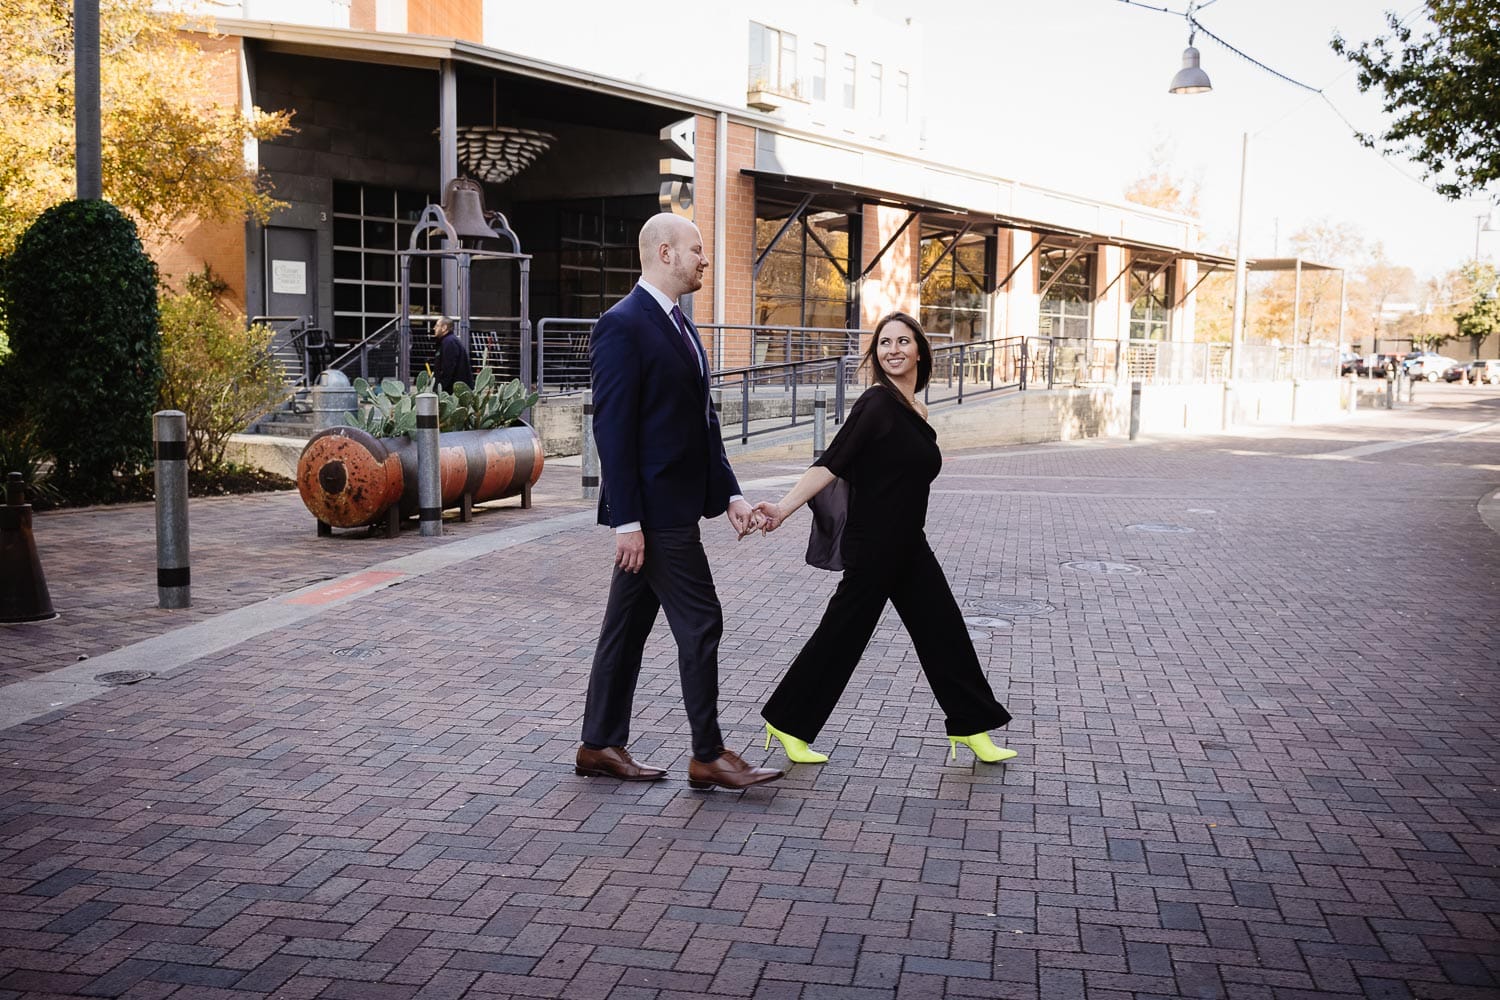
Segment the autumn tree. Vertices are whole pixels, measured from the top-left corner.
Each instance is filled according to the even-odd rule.
[[[1500,178],[1500,43],[1500,24],[1494,0],[1425,0],[1426,15],[1432,29],[1419,37],[1395,13],[1386,13],[1390,33],[1355,46],[1336,33],[1331,43],[1334,50],[1358,67],[1357,83],[1361,91],[1376,90],[1382,93],[1384,110],[1393,117],[1382,134],[1356,133],[1361,142],[1386,152],[1406,155],[1420,165],[1439,193],[1451,199],[1477,194]]]
[[[264,220],[275,203],[243,158],[246,142],[273,138],[289,129],[289,113],[245,110],[210,99],[215,60],[234,57],[230,54],[210,55],[192,42],[187,19],[152,10],[152,0],[100,0],[101,137],[104,197],[134,219],[147,243],[170,238],[172,225],[188,214],[221,221],[244,213]],[[72,0],[0,0],[0,225],[0,255],[8,254],[25,228],[48,207],[74,196],[74,102]]]
[[[1383,245],[1377,241],[1372,247],[1367,261],[1356,270],[1350,281],[1348,319],[1345,338],[1352,344],[1367,345],[1372,351],[1378,342],[1386,337],[1388,326],[1387,307],[1398,302],[1410,302],[1416,294],[1417,283],[1412,268],[1395,264],[1386,257]]]
[[[1125,199],[1133,203],[1193,217],[1198,217],[1200,185],[1197,180],[1182,176],[1173,169],[1174,150],[1169,140],[1158,138],[1150,152],[1147,172],[1127,185],[1124,191]]]
[[[1462,280],[1469,286],[1470,294],[1469,301],[1464,308],[1453,316],[1455,335],[1470,340],[1472,354],[1477,358],[1486,339],[1500,333],[1500,277],[1493,266],[1472,261],[1461,269]]]

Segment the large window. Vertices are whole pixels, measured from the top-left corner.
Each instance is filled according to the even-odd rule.
[[[342,182],[333,182],[334,301],[334,340],[341,345],[354,343],[385,325],[398,315],[399,279],[397,250],[407,250],[414,224],[430,199],[423,193]],[[411,272],[411,311],[415,314],[441,313],[441,263],[436,259],[413,258]]]
[[[811,100],[824,101],[827,95],[827,49],[825,45],[815,43],[812,48]]]
[[[1144,340],[1166,340],[1169,332],[1169,305],[1167,299],[1171,269],[1156,263],[1142,261],[1132,263],[1129,274],[1130,314],[1130,338]]]
[[[878,117],[883,114],[883,102],[884,84],[883,67],[881,63],[871,60],[868,65],[868,92],[866,96],[867,112],[872,115]]]
[[[920,321],[930,337],[940,341],[966,341],[987,339],[989,326],[989,291],[994,285],[994,237],[969,232],[960,237],[957,230],[923,225],[920,272],[922,276]]]
[[[561,211],[558,285],[561,316],[581,318],[597,317],[631,292],[639,272],[637,241],[643,221],[619,216],[609,211],[607,204],[595,209],[566,208]]]
[[[905,71],[898,71],[896,75],[896,94],[897,108],[902,124],[908,124],[910,120],[911,105],[910,100],[910,75]]]
[[[755,323],[760,326],[846,328],[851,304],[851,270],[858,267],[859,217],[839,211],[808,210],[766,251],[795,206],[762,198],[757,204],[756,256],[766,255],[755,280]],[[843,337],[815,335],[794,340],[814,344],[813,356],[823,356],[823,342],[832,350],[843,350]],[[775,351],[756,360],[783,360]],[[793,361],[807,353],[792,349]]]
[[[748,86],[750,90],[767,90],[795,96],[800,92],[797,70],[797,40],[795,34],[750,21],[749,34]]]
[[[1064,268],[1064,263],[1072,253],[1071,247],[1045,247],[1039,253],[1038,271],[1039,289],[1046,287],[1047,291],[1040,301],[1039,335],[1062,338],[1089,339],[1093,294],[1091,278],[1096,253],[1091,250],[1080,253]]]
[[[847,109],[854,109],[856,104],[857,60],[853,53],[844,52],[842,59],[842,71],[841,75],[842,91],[842,106]]]

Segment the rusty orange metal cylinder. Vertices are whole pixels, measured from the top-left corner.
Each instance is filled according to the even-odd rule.
[[[407,437],[378,439],[353,427],[338,427],[319,432],[310,439],[299,460],[297,482],[304,503],[320,522],[337,527],[354,527],[377,523],[395,503],[402,518],[417,513],[417,445]],[[518,495],[539,479],[544,463],[541,439],[529,425],[487,430],[447,432],[440,435],[441,501],[444,507],[456,506],[466,493],[477,503]]]
[[[404,479],[400,460],[387,446],[393,439],[379,439],[358,428],[344,426],[322,430],[310,438],[299,459],[297,473],[298,489],[306,507],[322,523],[339,527],[353,527],[372,524],[379,520],[390,506],[401,500]]]

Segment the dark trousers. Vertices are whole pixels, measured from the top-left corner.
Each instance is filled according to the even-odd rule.
[[[954,596],[931,550],[924,543],[918,552],[894,566],[847,568],[818,626],[761,712],[773,727],[812,743],[828,720],[862,656],[888,600],[894,605],[912,640],[927,681],[946,716],[947,735],[973,735],[1006,725],[1012,717],[995,697],[985,677]]]
[[[583,742],[594,746],[625,746],[629,741],[633,699],[642,663],[643,649],[660,609],[664,611],[678,647],[682,693],[691,729],[694,756],[701,761],[715,760],[724,746],[717,720],[718,677],[717,652],[723,629],[722,613],[697,524],[686,527],[645,530],[645,556],[642,570],[634,575],[615,568],[589,682],[582,734]]]

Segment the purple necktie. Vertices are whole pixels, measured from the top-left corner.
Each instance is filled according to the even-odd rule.
[[[671,315],[684,342],[693,356],[697,367],[702,371],[702,365],[697,344],[688,329],[684,314],[678,305],[674,304],[671,310]]]

